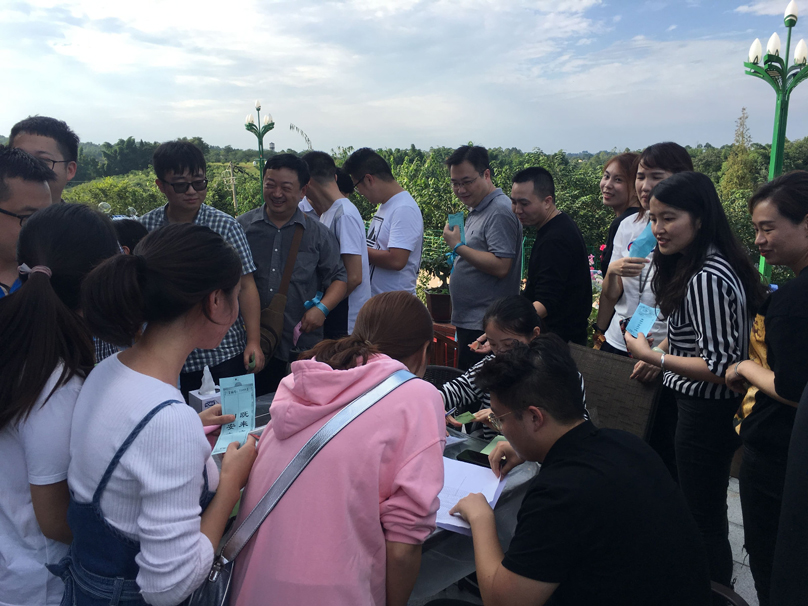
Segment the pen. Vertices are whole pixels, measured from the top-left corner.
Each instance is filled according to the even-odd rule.
[[[445,413],[445,417],[447,417],[451,415],[455,412],[457,408],[455,406]]]

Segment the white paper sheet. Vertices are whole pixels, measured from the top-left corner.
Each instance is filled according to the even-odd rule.
[[[491,469],[451,459],[444,457],[444,486],[439,494],[440,506],[437,515],[437,526],[444,529],[464,534],[471,535],[470,525],[459,516],[450,515],[449,512],[459,500],[473,493],[482,493],[491,506],[494,507],[505,486],[506,478],[498,479]]]

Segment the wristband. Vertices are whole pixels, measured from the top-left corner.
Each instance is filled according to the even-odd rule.
[[[323,313],[325,317],[327,317],[329,313],[329,309],[321,302],[317,302],[314,306],[318,309]]]
[[[458,247],[462,246],[465,244],[462,242],[458,242],[454,247],[452,251],[453,254],[458,255],[457,251]]]
[[[596,322],[593,322],[591,326],[594,331],[603,334],[605,334],[606,330],[602,329],[598,326]]]

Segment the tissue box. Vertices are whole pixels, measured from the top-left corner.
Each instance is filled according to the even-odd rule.
[[[218,385],[214,394],[199,394],[199,390],[193,390],[189,392],[189,405],[199,412],[216,404],[221,403],[221,398]]]

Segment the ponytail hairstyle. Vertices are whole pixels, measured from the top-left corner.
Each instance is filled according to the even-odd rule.
[[[519,295],[515,295],[497,300],[489,306],[484,315],[483,324],[484,330],[491,322],[495,322],[498,327],[507,332],[530,337],[536,327],[540,328],[541,333],[545,331],[544,322],[528,299]]]
[[[310,350],[302,354],[299,359],[315,359],[328,365],[337,370],[345,370],[356,366],[358,357],[362,357],[362,365],[366,364],[371,355],[381,353],[402,362],[421,350],[426,343],[431,343],[433,339],[433,325],[432,320],[426,308],[416,296],[404,291],[390,291],[371,297],[359,311],[352,335],[338,340],[329,340],[323,341]]]
[[[27,418],[52,374],[61,364],[61,374],[44,402],[48,400],[58,388],[77,375],[83,377],[92,369],[94,362],[94,346],[86,324],[78,314],[81,282],[94,266],[119,252],[116,234],[110,219],[87,206],[63,203],[50,206],[36,212],[26,222],[19,234],[17,258],[20,265],[48,267],[52,275],[39,271],[22,276],[23,284],[14,294],[0,300],[0,429]]]
[[[208,295],[218,290],[229,294],[241,279],[241,263],[235,250],[218,234],[207,227],[193,224],[171,224],[155,230],[138,243],[132,255],[117,255],[98,266],[85,280],[82,290],[82,307],[93,334],[110,343],[120,346],[130,346],[144,323],[170,323],[201,303],[203,312],[209,320]]]
[[[653,258],[655,273],[653,280],[653,289],[662,314],[668,316],[679,307],[684,299],[691,278],[702,268],[711,249],[716,249],[735,271],[744,287],[749,311],[754,314],[763,302],[765,292],[758,273],[751,263],[748,255],[733,233],[730,227],[714,185],[707,175],[694,172],[683,172],[674,175],[656,185],[650,196],[664,204],[687,212],[693,221],[700,221],[700,226],[687,254],[678,253],[671,255],[660,254],[658,246]]]

